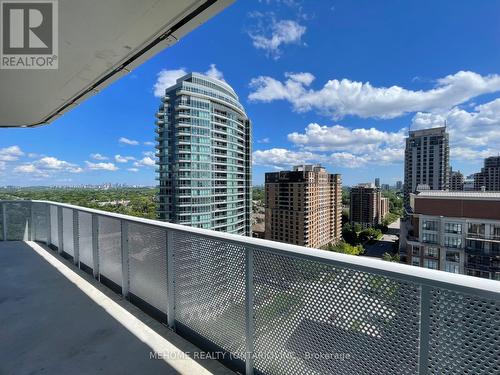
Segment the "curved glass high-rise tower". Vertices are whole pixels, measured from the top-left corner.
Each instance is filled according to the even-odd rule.
[[[175,85],[166,89],[157,117],[157,138],[158,176],[160,188],[159,203],[159,218],[166,221],[197,227],[245,235],[250,235],[251,190],[251,124],[234,90],[225,82],[195,73],[190,73],[178,79]]]

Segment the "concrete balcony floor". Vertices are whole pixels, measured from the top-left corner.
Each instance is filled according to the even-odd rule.
[[[213,374],[233,374],[216,360],[200,359],[202,351],[168,329],[70,263],[45,247],[33,242],[0,242],[0,374]],[[161,353],[165,359],[149,359],[152,352]]]

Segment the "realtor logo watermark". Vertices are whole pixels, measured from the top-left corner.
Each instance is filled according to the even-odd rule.
[[[58,69],[58,0],[52,0],[9,0],[1,0],[0,5],[1,38],[0,55],[0,69]]]

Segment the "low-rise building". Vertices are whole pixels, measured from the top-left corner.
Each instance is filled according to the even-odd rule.
[[[411,196],[411,211],[404,224],[406,258],[407,263],[418,266],[492,279],[500,280],[500,192],[464,191],[423,191]]]

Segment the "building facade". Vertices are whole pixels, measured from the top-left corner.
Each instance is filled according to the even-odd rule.
[[[227,83],[195,73],[190,73],[178,79],[175,85],[166,89],[157,117],[157,170],[160,189],[158,215],[161,220],[196,227],[250,236],[251,192],[251,124],[235,92]]]
[[[407,140],[406,138],[404,177],[404,195],[405,205],[409,206],[409,198],[411,193],[415,193],[419,185],[428,185],[431,190],[449,190],[449,137],[445,127],[410,131]]]
[[[295,166],[292,171],[265,173],[265,238],[271,240],[316,248],[339,241],[341,237],[342,223],[341,224],[342,206],[341,179],[340,174],[329,174],[325,169],[318,165]]]
[[[388,198],[382,198],[380,189],[369,183],[359,184],[351,189],[350,194],[350,212],[349,210],[350,222],[352,225],[359,224],[364,228],[365,228],[381,224],[383,219],[389,210],[389,202]]]
[[[455,191],[460,191],[464,190],[464,186],[465,180],[463,174],[459,171],[455,171],[451,170],[450,173],[450,190]]]
[[[406,257],[407,263],[418,266],[492,279],[500,280],[500,193],[469,191],[456,192],[448,191],[426,191],[413,196],[412,213],[406,222]]]
[[[375,186],[378,188],[380,188],[380,178],[376,177],[378,178],[375,178]]]
[[[484,187],[485,191],[500,191],[500,156],[495,156],[493,157],[489,157],[484,160],[484,166],[481,170],[481,172],[474,174],[474,190],[480,190]]]

